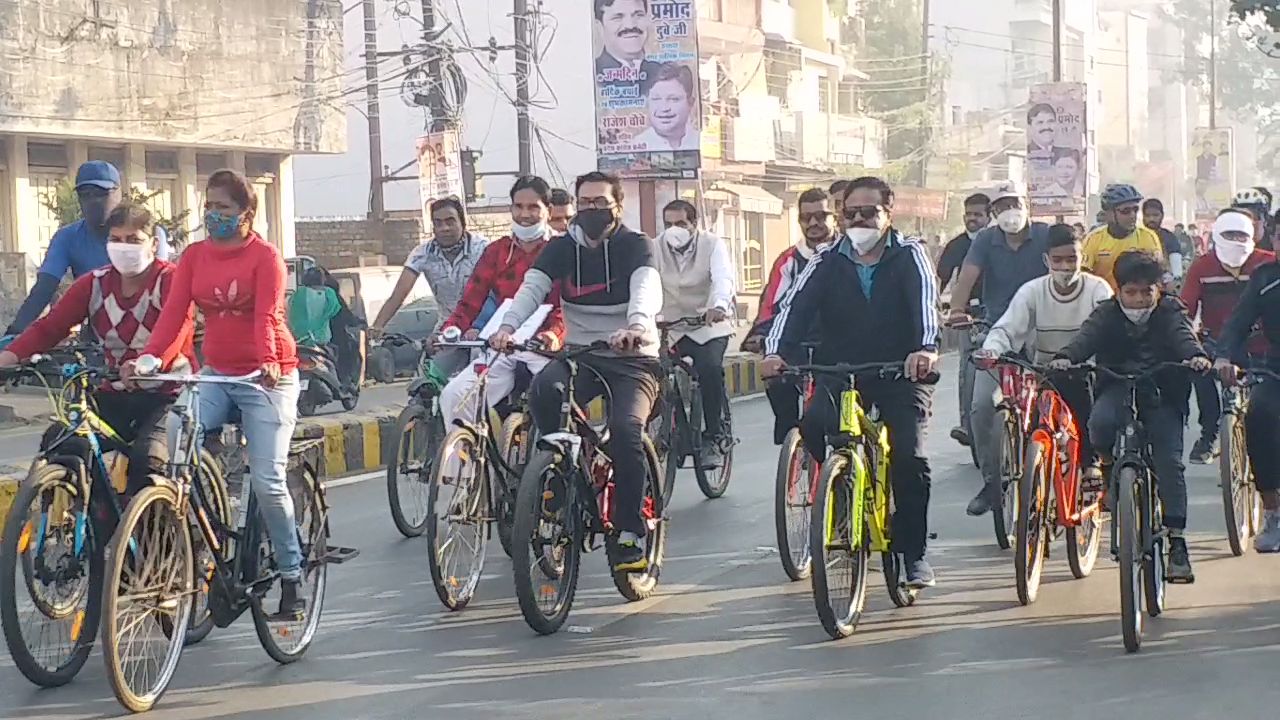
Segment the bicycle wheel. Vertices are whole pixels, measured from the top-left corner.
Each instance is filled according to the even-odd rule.
[[[574,478],[563,474],[555,451],[545,450],[536,453],[527,466],[517,495],[512,559],[515,590],[522,614],[528,625],[539,634],[546,635],[557,632],[568,618],[576,591],[584,531],[581,508],[576,505],[570,488]],[[562,559],[561,570],[553,577],[546,577],[540,566],[548,545],[559,548]]]
[[[695,463],[695,476],[700,489],[707,499],[716,499],[722,497],[727,490],[732,476],[734,448],[735,444],[730,407],[726,399],[723,412],[723,425],[722,434],[718,436],[720,465],[714,468],[704,468],[700,462]],[[700,394],[695,400],[696,407],[694,411],[699,419],[691,422],[691,433],[700,431],[702,412]]]
[[[633,602],[649,598],[657,588],[665,551],[666,534],[665,509],[662,494],[658,492],[661,472],[656,453],[651,442],[646,437],[644,444],[647,468],[642,513],[646,525],[645,552],[648,565],[644,573],[612,571],[612,575],[615,586],[621,595],[628,600]],[[612,536],[607,542],[614,543]]]
[[[1068,562],[1073,576],[1077,579],[1088,577],[1094,567],[1100,550],[1104,522],[1100,516],[1101,509],[1100,505],[1096,512],[1077,525],[1067,527],[1065,536],[1066,540]],[[1076,489],[1075,506],[1079,512],[1085,505],[1085,501],[1083,483],[1078,480],[1075,485]]]
[[[822,626],[832,639],[847,638],[855,629],[864,607],[869,549],[865,527],[859,537],[853,537],[857,527],[863,527],[860,517],[855,523],[855,493],[863,492],[866,474],[855,469],[848,455],[836,453],[829,456],[824,464],[812,513],[810,529],[810,554],[816,560],[812,564],[813,592],[815,607]]]
[[[109,566],[103,590],[102,649],[109,682],[119,703],[134,713],[150,710],[166,692],[181,657],[194,595],[195,565],[188,520],[179,514],[177,494],[169,484],[144,488],[130,503],[108,549]]]
[[[0,621],[7,646],[16,666],[28,680],[42,687],[59,687],[71,681],[79,672],[91,652],[100,617],[103,558],[96,523],[87,520],[84,500],[70,470],[60,465],[44,465],[20,486],[9,510],[0,542]],[[86,534],[77,552],[76,545],[77,527],[82,527]]]
[[[501,440],[501,456],[515,474],[509,477],[505,476],[501,478],[505,491],[494,498],[497,515],[496,522],[500,543],[506,555],[510,557],[512,553],[512,545],[514,498],[519,486],[519,481],[531,453],[533,434],[532,419],[524,413],[517,412],[508,417],[503,424]]]
[[[1006,550],[1013,546],[1015,539],[1014,535],[1018,508],[1019,495],[1018,488],[1021,475],[1020,460],[1020,432],[1015,417],[1006,409],[999,411],[1001,419],[1001,435],[999,439],[999,480],[1001,484],[1001,506],[992,512],[995,536],[999,547]]]
[[[678,393],[668,379],[665,383],[670,386],[659,399],[658,404],[653,416],[648,423],[647,434],[652,440],[663,472],[663,495],[665,505],[670,503],[674,490],[674,484],[680,461],[678,454],[684,444],[680,439],[681,425],[678,419],[679,413],[677,404],[682,402]]]
[[[284,618],[267,610],[279,605],[278,583],[268,592],[256,593],[250,605],[256,632],[262,647],[273,660],[282,665],[294,663],[303,656],[315,638],[320,623],[327,586],[327,562],[329,531],[327,503],[323,488],[310,465],[304,463],[289,473],[287,480],[294,507],[295,523],[302,556],[299,594],[305,601],[305,609],[301,618],[292,617]],[[263,532],[263,541],[259,542],[259,566],[270,575],[278,571],[270,538]]]
[[[387,486],[392,519],[398,531],[405,537],[418,537],[424,533],[430,517],[428,502],[428,488],[439,443],[444,435],[443,422],[438,413],[418,402],[411,402],[402,412],[397,422],[397,431],[387,467]]]
[[[1122,635],[1126,652],[1136,652],[1141,646],[1144,622],[1143,602],[1144,598],[1144,564],[1142,554],[1142,537],[1139,517],[1140,495],[1139,481],[1134,468],[1126,466],[1118,469],[1116,526],[1115,531],[1118,541]]]
[[[191,533],[195,563],[196,594],[185,641],[188,646],[198,644],[210,634],[215,625],[209,605],[209,593],[217,566],[214,556],[214,550],[208,546],[202,534],[193,526]],[[217,522],[210,521],[215,529],[220,522],[222,527],[229,527],[233,521],[224,477],[217,460],[203,447],[200,451],[200,468],[196,477],[196,483],[200,488],[206,511],[217,518]]]
[[[804,449],[798,429],[793,429],[788,432],[780,450],[775,485],[775,527],[780,558],[784,571],[791,580],[796,581],[809,577],[811,570],[811,559],[809,543],[809,522],[815,489],[813,480],[812,459]]]
[[[1024,606],[1033,603],[1037,598],[1049,536],[1046,514],[1048,496],[1050,492],[1050,458],[1041,442],[1033,442],[1028,445],[1023,466],[1024,472],[1018,485],[1020,494],[1016,524],[1015,566],[1016,574],[1016,590],[1019,601]]]
[[[1234,412],[1223,413],[1220,424],[1221,452],[1219,456],[1219,473],[1228,543],[1233,555],[1239,556],[1245,553],[1253,524],[1252,518],[1255,501],[1250,475],[1250,468],[1246,450],[1244,426],[1241,418]]]
[[[1166,597],[1167,543],[1166,536],[1159,535],[1163,528],[1162,513],[1159,499],[1154,486],[1154,478],[1148,473],[1144,479],[1139,508],[1139,521],[1145,533],[1149,531],[1152,538],[1151,552],[1143,554],[1143,575],[1147,614],[1151,617],[1158,617],[1164,610]]]
[[[456,428],[445,438],[429,485],[428,502],[432,518],[426,525],[426,537],[429,548],[428,565],[435,590],[442,604],[454,611],[463,609],[473,597],[483,570],[490,509],[489,486],[484,464],[485,449],[470,429]]]

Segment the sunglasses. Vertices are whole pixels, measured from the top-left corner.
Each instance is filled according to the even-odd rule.
[[[874,205],[870,206],[845,206],[843,209],[843,217],[845,221],[854,222],[860,218],[864,220],[874,220],[879,214],[883,208],[879,205]]]
[[[824,210],[819,212],[807,213],[799,213],[799,221],[802,225],[806,225],[813,221],[824,222],[833,214]]]

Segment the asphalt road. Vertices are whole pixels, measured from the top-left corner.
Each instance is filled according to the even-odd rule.
[[[1024,609],[1015,601],[1011,554],[995,548],[989,518],[970,519],[962,511],[978,480],[965,451],[945,436],[955,417],[954,385],[943,382],[929,446],[935,470],[932,524],[940,536],[930,547],[940,584],[911,609],[893,609],[882,588],[872,585],[867,613],[853,638],[830,642],[816,620],[808,582],[788,583],[777,560],[772,519],[775,449],[767,443],[770,414],[763,400],[746,401],[734,409],[740,437],[735,478],[726,498],[704,501],[688,473],[680,474],[661,590],[647,602],[627,604],[613,590],[602,555],[587,555],[570,631],[539,638],[523,623],[513,598],[509,562],[493,542],[477,602],[459,614],[442,610],[430,585],[422,541],[402,540],[389,523],[383,482],[371,481],[334,488],[335,542],[359,545],[363,553],[354,563],[332,568],[321,633],[307,657],[291,667],[277,667],[260,649],[247,618],[187,652],[168,695],[151,715],[158,718],[387,719],[433,717],[472,718],[722,718],[774,720],[787,716],[890,718],[927,716],[955,720],[1121,716],[1129,720],[1273,717],[1280,700],[1275,670],[1280,638],[1280,557],[1228,556],[1215,477],[1202,465],[1190,471],[1194,585],[1171,587],[1166,615],[1149,623],[1147,639],[1139,655],[1124,654],[1119,631],[1117,571],[1105,554],[1090,579],[1071,580],[1061,543],[1055,544],[1038,603]],[[96,655],[73,684],[55,691],[37,691],[18,674],[6,657],[0,657],[0,717],[63,720],[120,715]]]

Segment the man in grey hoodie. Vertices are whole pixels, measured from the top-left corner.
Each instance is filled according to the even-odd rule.
[[[578,363],[593,370],[576,378],[576,401],[583,403],[607,393],[610,399],[607,422],[610,434],[609,451],[614,464],[615,498],[614,523],[619,530],[613,561],[615,571],[642,572],[648,568],[643,543],[646,528],[642,515],[646,463],[642,436],[659,391],[656,318],[663,305],[662,282],[654,263],[651,240],[621,224],[623,189],[618,176],[591,171],[576,180],[577,212],[567,234],[553,238],[526,274],[501,327],[490,339],[491,346],[500,350],[511,346],[514,331],[542,305],[556,282],[560,283],[567,346],[585,346],[604,341],[611,348],[579,357]],[[529,403],[540,433],[557,431],[568,370],[565,363],[553,363],[535,377]]]

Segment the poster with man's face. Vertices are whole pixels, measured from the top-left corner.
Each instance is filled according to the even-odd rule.
[[[599,168],[631,177],[666,178],[693,178],[700,166],[701,121],[695,0],[592,0],[594,18],[593,38],[595,75],[594,86],[597,107]]]
[[[1087,190],[1088,166],[1087,162],[1085,85],[1081,83],[1048,83],[1034,86],[1031,90],[1026,116],[1028,184],[1033,216],[1079,215],[1084,212]]]

